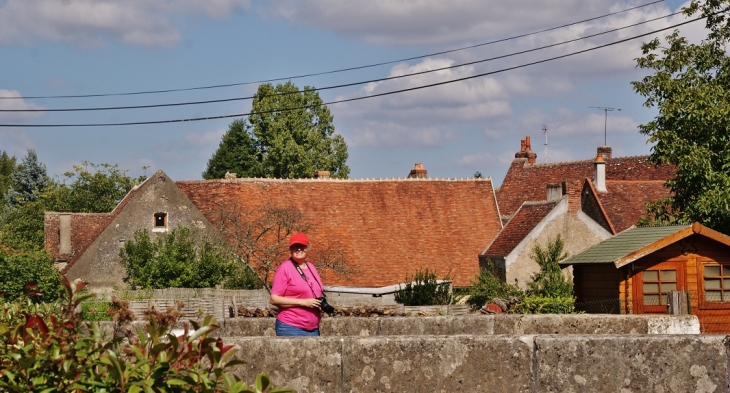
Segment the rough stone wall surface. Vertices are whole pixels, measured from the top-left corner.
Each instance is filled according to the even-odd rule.
[[[597,235],[582,221],[575,215],[566,212],[547,223],[542,231],[531,235],[535,237],[526,237],[520,247],[516,248],[509,257],[506,274],[506,282],[512,284],[517,280],[519,286],[524,289],[535,273],[539,272],[539,266],[532,258],[532,249],[536,244],[545,249],[550,239],[555,239],[559,233],[564,242],[564,251],[571,255],[575,255],[603,240]]]
[[[248,363],[231,369],[233,373],[247,381],[252,381],[258,372],[268,372],[275,386],[287,385],[299,392],[493,392],[497,393],[532,392],[727,392],[730,387],[728,345],[725,336],[674,335],[504,335],[482,336],[455,335],[448,336],[321,337],[317,338],[253,337],[226,340],[238,346],[237,356]]]

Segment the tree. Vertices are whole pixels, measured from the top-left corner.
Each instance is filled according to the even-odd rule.
[[[665,183],[672,193],[671,197],[649,206],[649,219],[644,222],[664,223],[688,223],[696,221],[721,232],[730,233],[730,131],[730,59],[725,52],[730,40],[730,20],[725,13],[730,4],[729,0],[693,0],[683,11],[687,16],[698,15],[706,18],[707,37],[698,44],[690,43],[676,31],[666,37],[666,44],[662,46],[658,38],[642,45],[643,56],[637,59],[638,67],[654,72],[640,81],[631,82],[635,91],[646,98],[645,107],[657,107],[658,115],[651,121],[640,126],[640,132],[649,137],[649,142],[654,143],[650,159],[657,164],[670,164],[676,166],[676,176]]]
[[[203,175],[205,179],[223,178],[226,172],[236,173],[240,177],[299,178],[312,178],[316,170],[327,170],[333,178],[348,178],[350,168],[345,164],[348,157],[347,147],[343,137],[334,133],[333,117],[313,87],[305,86],[302,92],[291,82],[274,86],[270,84],[260,85],[252,103],[252,113],[245,124],[241,119],[232,122],[217,151],[213,154]]]
[[[145,229],[135,231],[135,238],[125,243],[119,254],[123,265],[127,271],[127,275],[124,280],[129,284],[131,288],[156,289],[172,287],[187,288],[207,288],[214,287],[224,281],[227,276],[233,272],[232,256],[227,252],[223,246],[208,238],[197,237],[188,227],[177,227],[167,234],[151,241],[149,232]]]
[[[549,239],[545,250],[538,244],[534,245],[531,256],[540,267],[540,271],[533,276],[532,281],[528,283],[528,289],[526,292],[528,295],[553,298],[560,297],[573,297],[573,285],[571,281],[564,276],[558,262],[568,257],[568,254],[563,252],[564,243],[559,233],[555,239]]]
[[[42,294],[38,297],[31,297],[35,302],[51,302],[57,299],[62,288],[60,271],[53,264],[53,258],[44,250],[19,253],[12,250],[3,249],[0,245],[0,293],[4,293],[3,299],[10,301],[25,296],[27,283],[36,284],[35,290]]]
[[[33,149],[29,149],[17,170],[12,173],[10,187],[6,194],[6,208],[14,208],[20,205],[38,200],[50,181],[46,173],[46,166],[38,161],[37,153]]]
[[[11,185],[11,175],[15,172],[16,168],[16,160],[15,156],[11,157],[4,151],[0,155],[0,196],[5,196],[7,193]],[[0,197],[0,214],[4,210],[5,200],[4,198]]]
[[[49,210],[94,213],[111,212],[134,186],[144,180],[144,176],[136,179],[127,175],[128,171],[119,169],[118,165],[98,164],[83,161],[81,166],[74,166],[74,172],[66,172],[64,181],[53,184],[52,192],[48,196],[46,204]]]

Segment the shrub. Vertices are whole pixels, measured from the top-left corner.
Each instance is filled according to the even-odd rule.
[[[574,312],[574,305],[575,299],[572,297],[552,297],[526,296],[514,308],[510,310],[510,313],[521,314],[568,314]]]
[[[106,312],[111,309],[111,302],[103,301],[92,301],[88,302],[81,303],[81,318],[85,321],[111,321],[112,317]]]
[[[545,297],[573,297],[573,282],[564,276],[558,262],[568,257],[568,253],[563,253],[564,243],[559,233],[556,238],[549,240],[545,250],[537,244],[533,247],[531,256],[540,267],[540,271],[533,276],[532,282],[528,282],[528,287],[527,294],[532,296]]]
[[[53,258],[45,250],[20,252],[12,251],[3,251],[0,247],[0,293],[4,293],[4,297],[8,302],[23,297],[27,283],[31,283],[37,285],[37,291],[42,295],[32,297],[32,301],[36,303],[43,302],[52,302],[58,299],[59,294],[62,289],[61,282],[61,276],[57,268],[53,267]]]
[[[200,325],[193,324],[194,332],[184,323],[184,333],[179,337],[169,333],[155,318],[150,318],[149,324],[125,344],[119,339],[103,340],[97,322],[83,321],[75,310],[83,301],[91,299],[93,295],[78,295],[84,283],[74,284],[64,279],[65,301],[57,305],[57,312],[48,315],[32,310],[22,311],[0,321],[0,391],[31,392],[80,392],[91,391],[124,392],[245,392],[254,393],[269,390],[270,382],[265,374],[258,375],[255,387],[250,387],[225,371],[229,367],[242,362],[230,359],[234,353],[231,345],[224,345],[221,339],[210,337],[217,327],[212,317],[206,317]],[[131,314],[122,307],[118,310],[116,321],[127,320]],[[290,392],[292,389],[282,388],[271,392]],[[39,295],[32,286],[29,295]],[[9,315],[7,307],[0,315]],[[15,302],[23,303],[25,298]]]
[[[469,298],[467,302],[471,307],[472,310],[477,310],[495,298],[520,297],[524,295],[522,291],[516,286],[501,281],[495,274],[494,266],[492,261],[487,259],[485,268],[481,268],[478,274],[471,283],[471,288],[468,290]]]
[[[125,279],[133,289],[140,288],[153,288],[157,289],[170,287],[183,288],[205,288],[214,287],[222,282],[234,269],[232,258],[223,247],[207,239],[196,239],[190,229],[185,227],[177,227],[167,234],[151,241],[149,233],[146,229],[138,230],[135,234],[135,238],[125,243],[119,254],[127,271]]]
[[[452,300],[451,285],[451,281],[439,283],[437,281],[435,272],[431,272],[427,269],[419,269],[413,278],[406,276],[406,281],[405,288],[399,286],[399,291],[395,293],[395,301],[406,306],[439,305],[443,305],[450,304]]]
[[[250,290],[263,288],[264,286],[263,282],[247,264],[238,264],[235,268],[230,276],[225,281],[223,286],[227,289],[245,289]]]

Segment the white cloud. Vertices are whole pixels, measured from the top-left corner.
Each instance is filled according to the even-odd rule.
[[[225,129],[220,129],[216,130],[200,133],[190,132],[186,133],[183,137],[183,145],[187,146],[196,147],[200,147],[217,146],[221,140],[222,136],[224,135],[227,130]]]
[[[26,132],[20,129],[8,128],[0,128],[0,150],[6,152],[10,156],[15,156],[19,160],[26,155],[28,148],[32,148],[34,145],[26,133]]]
[[[109,40],[150,47],[171,45],[180,42],[181,34],[176,24],[181,19],[177,16],[195,16],[203,14],[213,18],[224,18],[237,9],[245,9],[249,7],[249,0],[208,0],[204,2],[189,0],[129,0],[125,1],[109,0],[6,0],[0,4],[0,43],[7,44],[19,42],[30,43],[38,39],[61,41],[90,46],[98,46]]]
[[[42,107],[28,102],[21,98],[22,96],[18,90],[6,90],[0,89],[0,101],[0,109],[5,110],[34,110],[43,109]],[[37,118],[42,117],[42,112],[0,112],[0,120],[15,120]]]

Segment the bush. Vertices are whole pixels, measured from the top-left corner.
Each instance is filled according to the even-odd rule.
[[[263,281],[256,275],[248,265],[244,264],[239,264],[234,270],[230,277],[227,278],[224,283],[224,288],[229,289],[244,289],[248,290],[259,289],[264,287]]]
[[[35,284],[40,296],[33,296],[32,301],[36,303],[43,302],[52,302],[56,301],[62,288],[60,271],[53,265],[53,257],[44,250],[23,252],[8,251],[4,252],[0,248],[0,293],[4,294],[5,300],[10,301],[23,297],[28,283]]]
[[[575,299],[572,297],[553,297],[525,296],[509,313],[522,314],[569,314],[574,312],[574,305]]]
[[[472,310],[477,310],[495,298],[520,297],[524,295],[522,291],[514,285],[503,282],[497,278],[494,272],[494,266],[492,261],[488,259],[486,268],[481,268],[478,274],[471,283],[471,288],[468,290],[469,298],[467,302],[471,307]]]
[[[395,293],[395,301],[406,306],[441,305],[445,305],[450,304],[452,300],[451,288],[451,282],[446,282],[438,283],[435,272],[430,272],[427,268],[423,270],[419,269],[413,278],[406,276],[406,281],[405,288],[399,287],[399,291]]]
[[[85,321],[111,321],[112,318],[107,311],[111,309],[112,303],[105,301],[91,301],[89,302],[85,302],[81,304],[81,318]]]
[[[157,289],[173,287],[180,288],[207,288],[214,287],[222,282],[234,269],[234,264],[231,260],[232,256],[220,246],[207,239],[195,239],[191,230],[184,227],[177,227],[167,234],[159,237],[152,241],[148,231],[144,229],[135,232],[135,238],[125,243],[119,254],[127,271],[126,281],[132,289],[142,288],[146,289],[151,288]]]
[[[558,298],[567,297],[573,297],[573,282],[565,277],[558,262],[568,257],[568,253],[563,253],[564,243],[559,233],[555,239],[549,239],[546,250],[536,244],[532,250],[532,258],[537,262],[540,267],[540,271],[533,276],[532,282],[528,283],[527,295],[542,297],[554,297]]]
[[[162,324],[152,317],[148,326],[124,343],[118,337],[110,341],[103,340],[97,322],[83,321],[75,309],[85,300],[91,299],[93,295],[77,296],[84,283],[73,284],[64,279],[65,302],[58,305],[57,312],[49,315],[31,310],[18,313],[0,320],[0,391],[31,392],[80,392],[91,391],[124,392],[247,392],[254,393],[268,390],[270,383],[267,375],[259,374],[255,387],[250,387],[225,371],[241,361],[230,360],[234,352],[233,345],[224,345],[221,339],[210,337],[218,326],[211,317],[206,317],[200,325],[193,324],[194,332],[184,323],[184,333],[179,337],[168,333],[166,326],[176,321],[166,321]],[[124,320],[132,314],[127,310],[117,308],[116,321]],[[8,309],[18,309],[5,305],[6,309],[0,315],[8,315]],[[292,389],[282,388],[271,392],[290,392]],[[21,304],[26,300],[20,299],[15,304]]]

